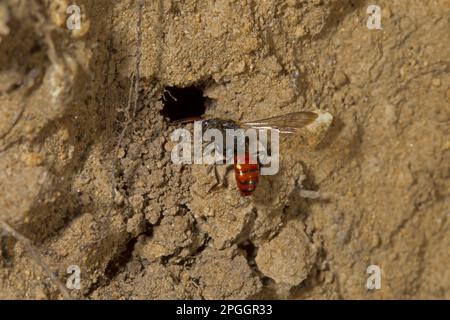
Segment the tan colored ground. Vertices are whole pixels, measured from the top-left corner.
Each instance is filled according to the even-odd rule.
[[[69,290],[71,297],[102,299],[195,299],[260,298],[337,299],[450,298],[450,179],[450,34],[450,1],[376,0],[382,11],[382,30],[368,30],[366,8],[374,1],[266,0],[223,1],[177,0],[144,1],[140,47],[137,33],[138,1],[81,0],[82,29],[72,34],[65,27],[67,1],[63,0],[5,0],[0,5],[0,218],[31,240],[43,259],[65,284],[67,266],[78,265],[81,269],[81,290]],[[206,166],[173,165],[170,159],[172,126],[160,115],[164,87],[192,85],[200,87],[211,101],[206,115],[240,120],[260,118],[317,108],[334,114],[334,122],[325,140],[313,151],[294,138],[283,141],[280,174],[263,178],[253,197],[240,198],[230,171],[228,187],[206,192],[214,181]],[[6,232],[0,233],[0,298],[55,299],[63,295],[22,244]],[[140,51],[141,55],[138,108],[127,104],[133,76]],[[367,266],[378,265],[382,271],[380,290],[367,291]],[[320,191],[320,199],[303,199],[300,188]]]

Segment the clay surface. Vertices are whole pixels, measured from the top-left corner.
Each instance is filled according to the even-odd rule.
[[[450,94],[449,1],[376,0],[381,10],[382,29],[369,29],[367,9],[373,1],[264,0],[222,1],[185,0],[142,1],[141,20],[138,0],[80,0],[81,29],[73,31],[67,30],[67,0],[7,0],[0,2],[0,219],[29,239],[48,267],[65,286],[68,266],[77,266],[81,273],[80,289],[67,289],[72,298],[109,299],[231,299],[266,298],[319,299],[450,299],[450,234],[449,229],[450,197]],[[240,197],[232,171],[221,165],[217,169],[225,184],[211,190],[216,179],[207,165],[175,165],[170,158],[174,144],[169,136],[178,127],[162,116],[165,88],[199,87],[207,101],[205,116],[232,119],[236,121],[261,119],[297,111],[320,110],[334,115],[332,125],[315,148],[294,137],[282,138],[279,174],[262,177],[252,197]],[[0,228],[0,299],[61,299],[63,294],[22,243]],[[373,264],[381,269],[381,288],[367,290],[367,268]]]

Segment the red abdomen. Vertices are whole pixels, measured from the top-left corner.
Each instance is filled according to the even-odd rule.
[[[256,188],[257,184],[259,180],[260,173],[260,169],[259,164],[249,164],[249,155],[245,153],[245,156],[236,156],[235,159],[235,166],[234,164],[236,182],[240,191],[243,196],[249,196]],[[239,161],[244,163],[238,163],[238,160],[244,158],[244,161]]]

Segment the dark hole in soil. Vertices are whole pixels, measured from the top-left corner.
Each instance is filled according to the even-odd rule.
[[[197,87],[193,86],[184,88],[174,87],[166,87],[163,96],[163,100],[164,106],[161,114],[171,122],[188,118],[200,118],[205,112],[206,108],[205,103],[206,99],[203,95],[203,91]]]

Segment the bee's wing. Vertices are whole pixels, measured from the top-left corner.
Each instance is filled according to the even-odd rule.
[[[259,129],[275,129],[283,133],[294,133],[298,130],[310,124],[315,121],[318,116],[315,112],[295,112],[287,114],[270,118],[253,121],[249,122],[246,122],[239,124],[243,127]]]

